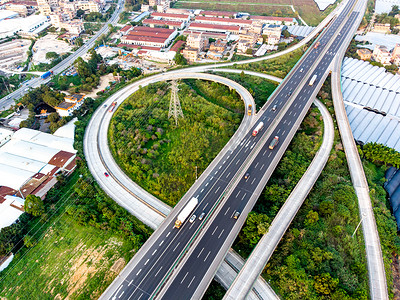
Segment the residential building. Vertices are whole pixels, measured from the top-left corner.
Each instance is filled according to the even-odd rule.
[[[206,48],[208,47],[208,38],[204,37],[202,33],[198,34],[193,33],[188,35],[186,42],[188,48],[197,49],[200,51],[202,51]]]
[[[198,54],[198,50],[197,49],[185,48],[187,49],[183,49],[181,53],[183,53],[182,54],[188,62],[195,62],[197,59]]]
[[[22,16],[24,16],[24,17],[28,15],[28,10],[26,6],[24,5],[19,4],[15,4],[10,2],[11,3],[5,3],[5,7],[7,11],[8,10],[12,11],[17,12]]]
[[[223,53],[214,51],[208,51],[207,54],[207,58],[209,58],[215,60],[221,60],[223,57]]]
[[[160,4],[160,0],[149,0],[149,6],[151,7],[158,6],[156,5]]]
[[[74,95],[67,96],[64,98],[64,102],[61,103],[56,107],[55,108],[57,112],[61,117],[72,116],[72,113],[76,110],[80,108],[84,101],[84,96],[86,95],[80,94],[72,94]]]
[[[279,37],[275,36],[271,36],[273,35],[269,36],[268,35],[268,39],[267,43],[270,45],[275,45],[279,43],[280,41],[280,35]]]
[[[363,48],[359,48],[361,49],[357,49],[356,53],[360,56],[361,60],[370,60],[372,55],[372,53],[369,49]]]
[[[396,44],[392,52],[392,59],[397,56],[400,55],[400,44]]]
[[[247,41],[239,40],[237,44],[237,49],[239,52],[246,53],[248,49],[251,49],[254,45]]]
[[[141,12],[146,12],[150,11],[151,7],[150,5],[142,4],[141,7]]]
[[[91,1],[79,1],[74,3],[76,3],[76,6],[75,6],[77,10],[79,9],[83,10],[87,12],[100,12],[101,9],[99,4],[97,2]]]
[[[80,35],[84,30],[84,26],[81,20],[73,20],[69,21],[62,23],[62,28],[64,28],[72,35]]]
[[[170,6],[170,1],[168,0],[164,0],[166,1],[161,1],[161,3],[157,5],[157,12],[160,13],[164,13]]]
[[[227,42],[223,40],[218,40],[216,41],[211,43],[209,50],[212,51],[220,52],[224,52],[226,50],[227,46]]]
[[[385,46],[380,45],[376,45],[374,50],[373,53],[373,57],[376,61],[381,63],[384,65],[390,65],[391,58],[391,54],[390,53]]]
[[[280,37],[282,32],[282,28],[285,26],[277,25],[270,25],[272,24],[264,26],[262,33],[264,35],[271,36],[278,36]]]
[[[390,30],[390,24],[388,23],[383,24],[381,23],[375,23],[374,26],[373,31],[375,32],[384,33],[388,33],[392,32]]]
[[[395,57],[392,57],[392,61],[394,65],[397,65],[395,66],[400,67],[400,55],[396,55]]]

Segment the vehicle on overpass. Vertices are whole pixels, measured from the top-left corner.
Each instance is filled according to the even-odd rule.
[[[175,225],[174,227],[179,229],[193,211],[198,204],[198,199],[194,197],[186,204],[186,205],[177,217],[177,220],[175,221]],[[195,215],[192,223],[196,217]]]
[[[253,131],[252,135],[255,136],[257,135],[259,131],[263,128],[264,124],[263,122],[260,122]]]
[[[314,74],[309,83],[309,86],[312,86],[317,78],[317,76],[318,75]]]
[[[53,71],[48,71],[43,74],[41,76],[42,79],[45,79],[52,75],[53,75]]]
[[[269,145],[269,149],[272,149],[270,150],[274,149],[274,147],[278,144],[279,140],[279,137],[277,136],[276,135]]]
[[[250,103],[248,106],[248,115],[251,116],[252,114],[252,106]]]
[[[117,103],[117,101],[116,101],[112,102],[112,103],[109,108],[109,112],[113,112],[114,109]]]

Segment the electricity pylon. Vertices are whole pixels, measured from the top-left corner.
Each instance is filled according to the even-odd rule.
[[[170,118],[172,115],[174,118],[177,126],[178,124],[178,120],[179,116],[183,118],[185,118],[184,117],[179,99],[178,94],[178,89],[176,81],[172,81],[171,87],[170,87],[172,92],[171,93],[171,98],[169,108],[168,118]]]

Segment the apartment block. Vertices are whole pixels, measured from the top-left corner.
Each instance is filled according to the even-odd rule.
[[[390,53],[385,46],[380,45],[376,45],[374,50],[373,53],[373,57],[376,61],[381,63],[384,65],[390,65],[391,57],[392,57]]]

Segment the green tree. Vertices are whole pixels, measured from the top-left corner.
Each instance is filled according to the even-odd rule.
[[[24,238],[24,244],[27,248],[31,248],[32,247],[36,244],[34,238],[32,236],[26,235]]]
[[[288,30],[286,29],[282,31],[282,35],[286,38],[289,38],[290,36],[290,34]]]
[[[85,12],[85,11],[81,9],[78,9],[76,13],[76,16],[79,18],[86,13]]]
[[[306,226],[311,226],[318,222],[319,218],[318,213],[312,210],[310,210],[307,214],[306,218],[304,223],[305,223]]]
[[[48,59],[52,60],[57,58],[60,56],[55,52],[47,52],[45,56],[47,60]]]
[[[78,74],[81,78],[85,78],[90,76],[91,74],[92,76],[92,71],[88,63],[83,60],[82,57],[79,57],[75,60],[74,65]]]
[[[40,197],[34,196],[36,195],[28,195],[25,200],[24,207],[25,212],[34,216],[38,216],[42,215],[45,211],[44,203],[43,202]]]
[[[181,53],[177,52],[174,58],[175,63],[179,65],[185,65],[187,64],[187,60],[185,58]]]
[[[314,286],[315,290],[320,294],[326,295],[330,295],[336,288],[339,282],[339,279],[333,279],[329,273],[324,273],[314,277],[315,281]]]
[[[79,47],[83,46],[83,39],[81,37],[77,37],[79,38],[76,38],[74,42],[76,46],[77,45]]]

